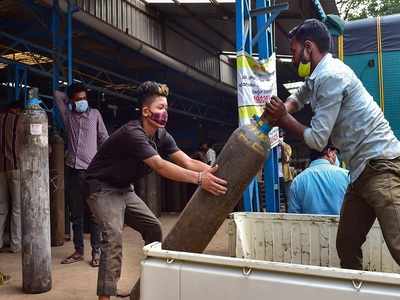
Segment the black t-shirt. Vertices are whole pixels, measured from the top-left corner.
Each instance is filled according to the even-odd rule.
[[[120,188],[127,187],[136,180],[151,172],[151,168],[142,161],[156,155],[160,155],[165,158],[179,150],[173,137],[163,128],[158,129],[154,137],[150,138],[146,134],[139,120],[129,122],[116,131],[106,140],[97,153],[90,164],[86,172],[86,178],[90,192],[97,190],[102,183],[113,187]]]

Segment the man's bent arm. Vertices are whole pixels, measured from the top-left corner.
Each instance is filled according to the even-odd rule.
[[[213,194],[217,196],[226,193],[227,189],[225,186],[227,183],[226,181],[215,176],[211,173],[216,171],[218,169],[216,167],[202,172],[197,172],[183,168],[175,164],[163,159],[158,155],[156,155],[144,160],[147,165],[155,171],[162,176],[175,181],[191,183],[196,184],[200,184],[202,188]]]
[[[198,172],[186,169],[181,167],[161,158],[158,154],[143,161],[147,164],[147,165],[155,171],[162,176],[175,181],[182,182],[197,184],[199,176]]]
[[[65,125],[66,116],[67,112],[67,108],[68,98],[66,94],[60,91],[56,90],[54,92],[54,102],[59,110],[64,123]]]
[[[297,138],[303,140],[304,138],[304,132],[307,127],[302,124],[295,119],[292,115],[288,113],[277,122],[277,124],[279,127],[284,129],[290,132]]]
[[[210,166],[198,160],[193,159],[188,156],[187,154],[180,150],[170,155],[170,157],[172,161],[180,166],[190,170],[200,172],[208,170],[212,169],[211,168]]]

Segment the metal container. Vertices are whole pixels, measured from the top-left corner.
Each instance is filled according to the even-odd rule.
[[[250,299],[255,300],[263,300],[267,299],[286,300],[292,299],[301,300],[391,300],[400,299],[400,291],[399,287],[400,275],[396,274],[370,272],[282,263],[225,257],[192,253],[161,250],[160,243],[154,243],[145,247],[144,251],[146,258],[142,263],[141,300],[205,300],[219,300],[223,299],[236,300]]]
[[[232,213],[228,227],[230,255],[236,257],[269,261],[331,267],[341,267],[336,249],[336,237],[339,220],[338,216],[262,213],[240,213]],[[400,269],[391,256],[385,243],[378,223],[376,222],[367,236],[367,240],[363,246],[363,270],[400,273]]]
[[[228,181],[228,190],[225,195],[215,196],[199,187],[196,191],[180,216],[176,224],[171,230],[163,242],[163,249],[194,252],[202,252],[206,247],[224,221],[240,200],[245,189],[251,180],[261,168],[269,153],[270,149],[269,137],[262,124],[253,123],[243,126],[234,131],[225,145],[217,159],[216,163],[219,167],[215,175]]]

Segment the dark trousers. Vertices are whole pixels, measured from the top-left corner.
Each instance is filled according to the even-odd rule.
[[[100,253],[100,232],[98,226],[94,221],[94,217],[90,210],[86,200],[87,196],[84,177],[85,170],[78,170],[66,166],[65,173],[66,171],[66,193],[68,205],[70,212],[73,231],[73,239],[75,250],[81,254],[84,254],[84,219],[88,218],[91,245],[92,249],[92,255]]]
[[[357,180],[349,186],[342,208],[337,238],[337,249],[342,267],[350,269],[362,269],[362,265],[363,259],[361,246],[366,240],[366,236],[371,228],[376,218],[378,219],[385,241],[392,256],[396,262],[400,265],[400,158],[392,160],[383,159],[370,161],[363,172]]]
[[[98,279],[97,294],[103,296],[112,296],[116,295],[118,281],[121,273],[122,253],[122,234],[124,221],[129,226],[140,233],[146,244],[157,241],[161,241],[162,237],[161,225],[159,221],[143,201],[136,194],[132,188],[121,189],[103,188],[101,191],[92,193],[88,199],[88,203],[95,216],[97,221],[100,225],[102,236],[100,264]]]

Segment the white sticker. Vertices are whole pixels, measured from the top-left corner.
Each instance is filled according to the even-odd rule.
[[[31,135],[42,135],[42,124],[31,124],[30,127],[30,131]]]
[[[279,128],[274,126],[268,134],[270,139],[271,148],[273,148],[279,144],[280,143],[279,132]]]

